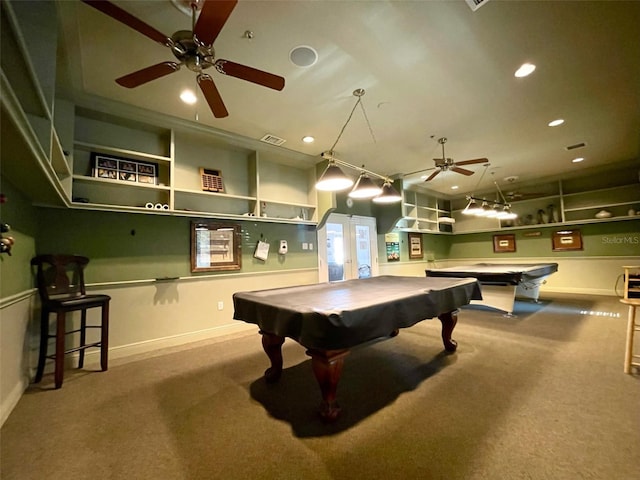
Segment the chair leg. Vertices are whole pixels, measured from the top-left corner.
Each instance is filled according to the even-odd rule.
[[[101,330],[101,365],[102,371],[108,371],[108,361],[109,327],[109,302],[106,302],[102,307]]]
[[[84,347],[86,343],[86,315],[87,317],[86,309],[81,310],[80,338],[80,347]],[[79,351],[79,355],[78,366],[79,369],[83,368],[84,364],[85,349],[81,348]]]
[[[45,364],[47,353],[49,334],[49,311],[43,307],[41,312],[40,325],[40,339],[38,363],[34,382],[38,383],[42,380]]]
[[[55,388],[58,389],[62,386],[64,373],[65,342],[65,333],[66,329],[65,320],[65,312],[62,311],[57,312],[56,339],[55,366]]]
[[[635,305],[631,305],[629,306],[626,344],[624,366],[624,373],[630,374],[633,355],[634,334],[636,309]]]

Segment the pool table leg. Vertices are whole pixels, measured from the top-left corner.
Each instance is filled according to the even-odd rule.
[[[260,331],[262,338],[262,342],[263,348],[271,362],[271,366],[265,372],[265,378],[267,382],[272,383],[277,382],[281,377],[283,366],[283,360],[281,348],[286,338],[262,331]]]
[[[440,315],[438,317],[442,324],[442,337],[445,349],[450,352],[454,352],[457,347],[457,342],[451,338],[453,330],[457,324],[457,320],[458,310],[454,310]]]
[[[341,375],[345,356],[350,352],[347,350],[318,350],[310,349],[306,352],[312,359],[312,368],[320,388],[322,395],[322,400],[319,413],[323,421],[328,422],[332,422],[336,420],[340,413],[340,408],[337,402],[336,397],[337,386]]]

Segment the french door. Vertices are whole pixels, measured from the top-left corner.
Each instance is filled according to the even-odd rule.
[[[335,214],[331,214],[322,228],[318,230],[319,276],[320,282],[335,281],[362,278],[366,278],[378,275],[377,241],[376,218]]]

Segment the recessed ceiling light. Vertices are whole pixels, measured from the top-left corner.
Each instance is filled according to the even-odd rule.
[[[553,127],[558,126],[564,123],[564,119],[557,119],[550,122],[549,122],[548,126]]]
[[[585,159],[582,157],[577,157],[579,158],[575,158],[571,161],[574,163],[578,163],[583,161]]]
[[[304,136],[302,139],[303,142],[306,143],[313,143],[315,139],[311,136]]]
[[[455,190],[459,188],[460,187],[456,185],[450,187],[452,188],[450,189]]]
[[[188,104],[192,104],[196,103],[197,99],[196,94],[192,91],[187,89],[183,91],[180,95],[180,99],[184,102]]]
[[[535,64],[525,63],[524,64],[520,66],[514,75],[517,77],[525,77],[531,74],[536,68]]]

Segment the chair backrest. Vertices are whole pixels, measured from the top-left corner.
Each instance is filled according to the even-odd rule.
[[[31,261],[31,265],[37,267],[36,278],[37,286],[42,302],[61,297],[71,297],[85,295],[85,290],[84,275],[83,271],[89,260],[87,257],[75,255],[42,255],[34,257]]]

